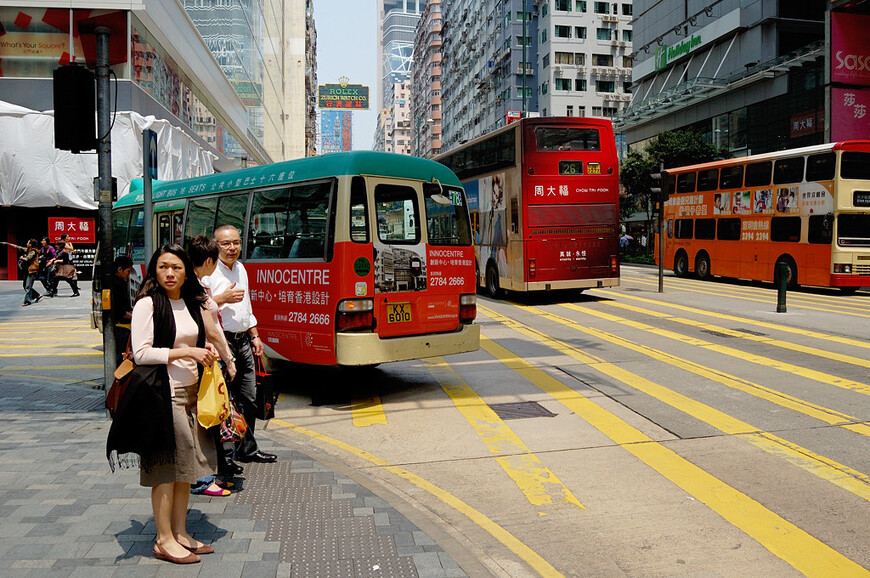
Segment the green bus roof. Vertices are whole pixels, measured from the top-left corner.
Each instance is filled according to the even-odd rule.
[[[343,175],[369,175],[411,179],[431,182],[436,178],[441,184],[461,187],[461,183],[453,172],[440,163],[416,157],[375,151],[354,151],[317,156],[175,181],[152,181],[152,202],[158,202],[202,195],[216,194],[261,187],[265,187]],[[115,203],[115,209],[143,204],[143,179],[134,179],[131,184],[130,192]]]

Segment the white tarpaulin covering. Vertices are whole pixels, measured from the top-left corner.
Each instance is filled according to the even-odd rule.
[[[98,174],[97,153],[74,154],[54,148],[54,119],[52,111],[40,112],[0,101],[0,206],[33,207],[65,207],[83,209],[97,209],[99,204],[94,200],[94,180]],[[119,199],[129,191],[130,181],[143,176],[142,130],[149,129],[157,133],[158,157],[158,179],[173,180],[214,173],[213,154],[202,149],[199,144],[180,129],[152,116],[144,117],[135,112],[120,112],[115,115],[111,135],[112,172],[117,181]]]

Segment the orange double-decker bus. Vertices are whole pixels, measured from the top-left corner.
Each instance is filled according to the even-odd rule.
[[[862,286],[870,286],[870,140],[840,142],[668,169],[669,198],[664,205],[665,224],[664,266],[672,266],[676,276],[695,275],[702,280],[717,276],[779,282],[779,263],[785,263],[784,273],[789,288],[804,285],[841,288],[845,292],[851,292]]]

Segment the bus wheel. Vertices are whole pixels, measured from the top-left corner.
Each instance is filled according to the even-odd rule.
[[[702,251],[696,258],[695,267],[695,272],[699,280],[708,280],[711,278],[710,267],[710,259],[708,254]]]
[[[785,255],[777,259],[774,266],[774,282],[776,287],[779,287],[780,280],[779,263],[784,261],[787,265],[785,274],[786,278],[786,286],[788,290],[793,290],[798,287],[797,276],[797,267],[792,257]]]
[[[494,298],[499,298],[500,294],[499,279],[497,270],[494,265],[490,264],[487,268],[486,279],[486,289],[490,296]]]
[[[840,287],[839,289],[842,295],[854,295],[859,289],[860,288],[856,286],[853,286],[849,287]]]
[[[675,257],[673,269],[674,273],[677,277],[686,277],[688,274],[688,258],[685,252],[680,250]]]

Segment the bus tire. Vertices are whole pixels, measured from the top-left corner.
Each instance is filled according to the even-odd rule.
[[[712,276],[710,271],[710,259],[706,251],[700,251],[696,257],[695,264],[695,273],[698,279],[703,280],[710,280]]]
[[[779,265],[780,262],[785,262],[787,266],[786,273],[786,286],[787,290],[794,290],[799,286],[797,281],[798,277],[798,273],[796,264],[793,258],[789,255],[783,255],[776,259],[774,266],[774,283],[776,287],[779,287],[780,280]]]
[[[493,298],[500,298],[501,290],[499,286],[499,278],[497,269],[494,264],[490,263],[487,267],[486,274],[486,289],[489,295]]]
[[[686,253],[682,249],[675,255],[673,268],[674,274],[678,277],[684,277],[688,276],[688,258]]]
[[[859,286],[852,286],[848,287],[840,287],[839,289],[841,294],[844,295],[854,295],[859,290]]]

